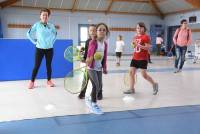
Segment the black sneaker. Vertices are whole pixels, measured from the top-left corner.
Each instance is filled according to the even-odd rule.
[[[85,94],[84,96],[81,92],[78,96],[79,99],[84,99],[85,98]]]

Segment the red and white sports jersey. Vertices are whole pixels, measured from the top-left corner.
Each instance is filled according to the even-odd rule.
[[[145,43],[150,43],[150,37],[148,35],[144,34],[143,35],[139,35],[135,36],[134,41],[136,43],[136,47],[134,48],[133,57],[134,60],[148,60],[148,50],[144,50],[144,49],[138,47],[137,44],[139,44],[143,46],[145,46]]]

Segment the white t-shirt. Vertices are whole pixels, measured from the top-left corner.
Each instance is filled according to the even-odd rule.
[[[94,65],[94,69],[92,70],[101,71],[102,69],[102,61],[104,56],[104,52],[105,46],[104,42],[101,42],[97,41],[97,45],[98,44],[96,52],[100,52],[102,56],[101,60],[95,60]]]
[[[163,40],[161,37],[157,37],[156,40],[156,44],[162,44]]]
[[[119,40],[121,41],[116,41],[116,47],[115,52],[123,52],[123,48],[125,44],[123,40]]]

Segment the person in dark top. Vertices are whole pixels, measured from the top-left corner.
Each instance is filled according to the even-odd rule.
[[[86,63],[85,62],[87,57],[87,54],[89,43],[91,40],[96,38],[96,26],[94,25],[90,25],[89,28],[88,32],[89,36],[89,39],[86,41],[85,46],[85,50],[82,62]],[[85,97],[85,95],[89,79],[89,77],[84,77],[82,84],[81,91],[79,95],[78,96],[79,99],[84,99]]]

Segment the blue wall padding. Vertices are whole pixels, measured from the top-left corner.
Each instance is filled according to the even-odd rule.
[[[15,80],[28,80],[31,78],[32,70],[34,66],[35,54],[35,46],[29,40],[25,39],[0,39],[0,81]],[[73,44],[73,40],[57,40],[54,45],[54,55],[52,63],[52,78],[63,78],[69,71],[73,69],[73,63],[67,62],[64,58],[64,50],[69,46]],[[42,63],[38,72],[37,78],[46,78],[46,60],[44,56]]]
[[[0,19],[0,38],[3,38],[3,32],[2,28],[1,17]]]

